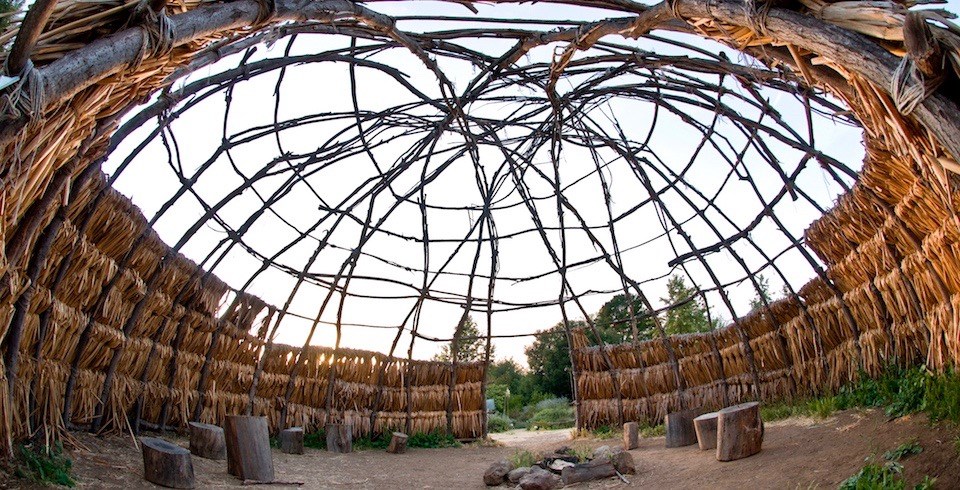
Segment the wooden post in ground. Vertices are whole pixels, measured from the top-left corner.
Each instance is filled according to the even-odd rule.
[[[144,469],[144,477],[147,481],[170,488],[191,489],[195,487],[195,480],[190,451],[162,439],[150,437],[141,437],[141,441]]]
[[[722,409],[718,412],[717,435],[717,460],[722,461],[731,461],[743,458],[759,453],[761,449],[764,432],[764,427],[761,419],[758,402],[750,402]]]
[[[332,423],[325,426],[326,434],[327,450],[331,452],[342,453],[348,453],[352,452],[352,424],[340,423]]]
[[[717,447],[717,436],[718,412],[712,412],[693,418],[699,449],[704,450],[712,449]]]
[[[623,425],[623,440],[624,450],[631,450],[639,447],[639,426],[637,422],[628,422]]]
[[[280,434],[280,448],[283,453],[290,454],[304,454],[304,431],[302,427],[285,428]]]
[[[227,459],[228,473],[244,480],[254,480],[262,482],[272,482],[274,478],[274,470],[269,439],[269,431],[266,417],[258,416],[233,415],[227,417],[224,430],[227,449]]]
[[[388,453],[400,454],[405,452],[407,447],[408,435],[400,432],[393,432],[392,436],[391,441],[387,449]]]
[[[196,422],[189,422],[190,434],[190,452],[202,458],[217,460],[222,460],[226,459],[226,445],[224,431],[221,427],[215,425]]]
[[[693,421],[697,414],[695,410],[688,409],[668,414],[665,419],[666,433],[666,447],[671,448],[691,445],[697,442]]]

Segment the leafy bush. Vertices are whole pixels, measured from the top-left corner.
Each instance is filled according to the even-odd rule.
[[[488,432],[495,433],[508,431],[513,428],[511,419],[505,415],[497,414],[488,415],[487,422],[487,426]]]
[[[568,399],[564,397],[555,397],[553,398],[546,398],[536,402],[533,406],[535,412],[543,411],[544,410],[554,408],[562,408],[569,407],[570,403]]]
[[[651,437],[655,437],[664,436],[666,432],[665,426],[664,424],[660,424],[652,426],[646,424],[642,424],[639,429],[640,435],[645,438]]]
[[[58,485],[73,487],[77,484],[70,474],[72,467],[72,461],[67,457],[63,455],[62,445],[58,442],[55,446],[31,447],[24,445],[18,445],[16,453],[17,459],[15,470],[15,475],[20,478],[29,480],[43,486]]]
[[[865,466],[856,474],[850,477],[841,483],[839,487],[840,490],[901,490],[905,489],[905,483],[902,477],[902,465],[895,462],[888,462],[882,465],[877,463],[869,464]]]
[[[306,433],[304,436],[304,446],[307,447],[316,449],[325,450],[326,448],[326,443],[325,430],[321,429],[314,432]]]
[[[621,432],[614,427],[607,425],[602,425],[591,431],[593,437],[600,439],[607,439],[612,438],[618,436]]]
[[[575,420],[572,406],[553,406],[538,411],[530,418],[528,430],[569,428],[575,425]]]
[[[764,420],[771,421],[796,416],[806,416],[826,418],[836,411],[854,408],[883,408],[888,416],[899,417],[920,411],[927,413],[932,421],[947,420],[960,423],[960,375],[953,371],[938,374],[930,372],[924,366],[905,368],[890,363],[876,379],[861,373],[857,382],[842,387],[836,394],[794,403],[761,406],[761,414]]]
[[[904,458],[921,453],[923,450],[922,446],[915,440],[910,442],[901,444],[895,448],[888,451],[883,455],[884,459],[891,461],[899,461]]]
[[[446,434],[445,430],[437,429],[428,433],[415,433],[408,438],[407,447],[414,448],[437,448],[460,447],[461,445],[454,436]]]
[[[517,449],[509,459],[514,468],[529,467],[533,465],[538,459],[532,452],[522,449]]]
[[[907,486],[902,476],[903,466],[898,462],[902,459],[922,452],[922,447],[915,440],[900,445],[884,453],[883,458],[887,461],[883,463],[871,463],[866,465],[856,474],[841,483],[840,490],[904,490]],[[923,480],[912,489],[914,490],[931,490],[937,480],[926,475]]]

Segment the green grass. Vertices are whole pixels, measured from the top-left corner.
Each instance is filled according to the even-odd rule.
[[[56,485],[74,487],[76,483],[71,476],[72,462],[69,458],[63,455],[62,445],[58,442],[55,446],[34,447],[20,444],[16,448],[16,459],[14,473],[18,478],[25,479],[44,486],[52,486]]]

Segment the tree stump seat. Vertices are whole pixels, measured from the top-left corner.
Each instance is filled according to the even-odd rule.
[[[716,448],[717,444],[717,434],[718,412],[711,412],[694,418],[694,425],[697,437],[698,446],[700,450],[707,450]]]
[[[327,451],[338,453],[348,453],[352,452],[352,424],[340,423],[330,423],[325,426],[326,435]]]
[[[687,409],[667,414],[665,419],[666,433],[666,447],[671,448],[687,446],[697,443],[697,436],[694,428],[693,419],[698,415],[697,410],[691,409]]]
[[[281,431],[279,438],[281,452],[288,454],[304,454],[304,431],[302,427],[292,427]]]
[[[191,453],[203,458],[217,460],[222,460],[226,459],[226,445],[224,431],[221,427],[215,425],[196,422],[189,422],[190,435],[189,444]]]
[[[266,417],[256,416],[233,415],[227,417],[224,429],[227,449],[227,466],[228,472],[242,480],[253,480],[266,483],[273,482],[274,478],[274,473],[268,425]]]
[[[399,454],[404,453],[406,450],[408,438],[408,435],[400,432],[393,432],[392,437],[387,449],[387,453]]]
[[[725,408],[718,412],[717,433],[717,451],[716,456],[718,461],[732,461],[748,457],[760,452],[764,434],[764,428],[759,409],[759,402],[750,402]]]
[[[144,478],[151,483],[171,488],[186,489],[195,488],[195,478],[190,451],[160,438],[148,437],[140,437],[144,467]]]

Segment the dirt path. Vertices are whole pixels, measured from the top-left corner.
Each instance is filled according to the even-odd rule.
[[[905,472],[911,486],[926,474],[939,477],[937,489],[960,488],[960,459],[956,442],[958,430],[947,426],[931,427],[924,417],[909,417],[890,421],[880,412],[850,412],[822,421],[795,419],[768,424],[763,451],[754,457],[730,463],[719,463],[708,452],[700,452],[695,446],[665,450],[663,437],[643,439],[640,448],[631,451],[638,465],[639,474],[631,476],[629,485],[614,479],[576,486],[580,488],[705,488],[733,489],[836,488],[837,484],[860,469],[867,457],[881,453],[916,438],[925,451],[904,461]],[[276,452],[274,458],[278,479],[305,482],[304,488],[385,489],[438,488],[483,489],[482,472],[495,460],[509,457],[520,448],[535,451],[550,450],[562,445],[585,447],[620,444],[617,440],[569,440],[570,430],[537,432],[515,431],[495,436],[504,446],[496,447],[469,446],[457,449],[412,449],[405,455],[392,455],[379,451],[363,451],[342,455],[313,450],[302,456],[292,456]],[[142,478],[141,457],[129,438],[111,437],[102,439],[80,434],[79,439],[88,449],[72,452],[79,486],[89,488],[144,488],[149,486]],[[242,488],[237,480],[226,474],[225,463],[193,458],[199,488]]]

